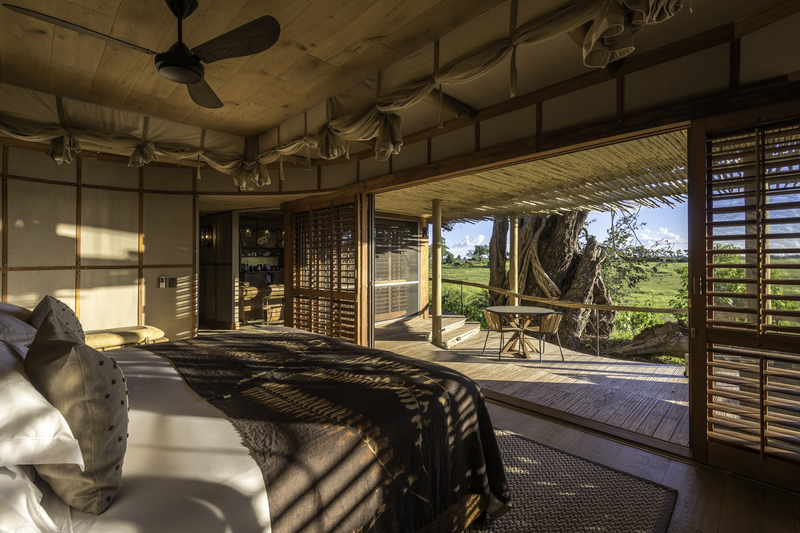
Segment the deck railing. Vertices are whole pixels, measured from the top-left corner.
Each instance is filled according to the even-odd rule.
[[[597,304],[590,304],[545,298],[525,295],[499,288],[476,283],[457,280],[441,279],[442,283],[461,285],[461,301],[462,315],[464,302],[463,287],[468,286],[484,289],[508,296],[516,297],[521,301],[544,303],[556,307],[586,309],[594,309],[596,321],[595,327],[596,331],[596,345],[597,355],[600,355],[600,342],[599,311],[616,311],[639,312],[662,314],[688,314],[688,309],[659,308],[609,305]],[[434,279],[429,278],[430,282]]]

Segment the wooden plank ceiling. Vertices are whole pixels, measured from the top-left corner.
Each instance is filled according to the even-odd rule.
[[[343,1],[303,0],[200,0],[198,10],[183,22],[183,41],[191,48],[260,16],[271,15],[279,21],[283,30],[276,46],[255,56],[225,60],[206,65],[206,79],[225,105],[216,110],[202,108],[193,103],[184,87],[162,78],[155,70],[151,56],[2,9],[0,13],[0,80],[6,83],[84,101],[155,116],[246,137],[261,134],[317,104],[501,2],[497,0],[351,0]],[[166,51],[177,39],[177,23],[163,0],[12,0],[8,2],[49,15],[157,52]]]
[[[488,219],[496,215],[556,213],[582,209],[602,211],[614,208],[633,208],[637,205],[654,206],[671,205],[685,201],[687,190],[687,172],[686,131],[678,131],[655,136],[476,173],[376,195],[376,210],[418,217],[431,215],[431,199],[442,199],[442,220],[459,222]]]

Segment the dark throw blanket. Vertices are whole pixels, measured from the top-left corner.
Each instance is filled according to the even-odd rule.
[[[233,421],[250,448],[264,475],[274,533],[385,532],[420,532],[444,514],[434,525],[452,530],[459,521],[452,512],[470,502],[485,509],[487,505],[509,503],[509,495],[497,442],[481,391],[473,381],[459,373],[435,364],[295,330],[267,328],[255,331],[207,335],[174,343],[150,345],[146,349],[170,359],[190,386]]]

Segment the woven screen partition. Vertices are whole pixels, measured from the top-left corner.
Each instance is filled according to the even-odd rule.
[[[717,443],[800,465],[800,120],[726,133],[708,138],[706,156],[706,276],[704,285],[705,317],[708,335],[707,360],[707,438]]]
[[[358,219],[355,205],[347,204],[295,213],[293,219],[294,250],[293,255],[293,307],[294,327],[312,332],[356,342],[357,307]]]

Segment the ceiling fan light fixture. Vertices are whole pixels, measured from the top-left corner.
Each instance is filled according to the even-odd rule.
[[[204,68],[198,59],[192,56],[191,51],[183,43],[179,41],[172,46],[167,52],[156,54],[155,59],[155,66],[160,75],[169,80],[177,83],[186,84],[196,84],[203,80],[204,76]]]

